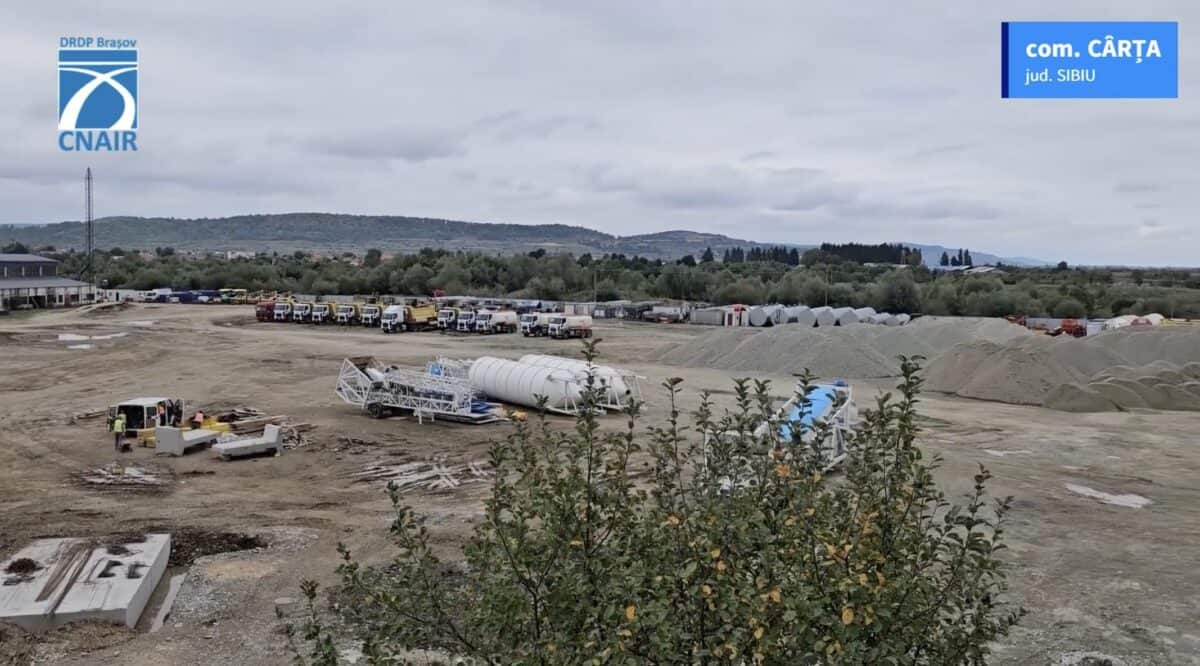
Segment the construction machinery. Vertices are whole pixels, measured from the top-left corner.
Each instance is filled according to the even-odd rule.
[[[273,307],[273,317],[276,322],[281,322],[291,321],[293,304],[291,300],[285,300],[283,301],[276,301]]]
[[[275,300],[261,300],[256,303],[255,310],[256,319],[261,322],[270,321],[274,321],[274,316]]]
[[[487,334],[500,333],[512,333],[519,329],[519,320],[515,311],[505,310],[501,311],[486,311],[477,313],[474,320],[474,332]]]
[[[547,334],[551,337],[559,339],[574,338],[588,338],[592,337],[593,318],[589,315],[567,315],[557,314],[551,318],[548,325]]]
[[[313,308],[313,304],[308,302],[295,302],[292,307],[292,321],[302,323],[309,321]]]
[[[471,381],[463,377],[432,374],[423,370],[407,369],[394,366],[385,366],[372,356],[345,358],[340,370],[336,388],[337,395],[345,402],[360,407],[376,418],[383,418],[396,411],[411,413],[422,423],[425,419],[444,420],[473,424],[489,423],[502,420],[493,413],[493,406],[480,399],[473,389]]]
[[[404,305],[389,305],[383,311],[381,318],[381,328],[384,333],[394,333],[402,330]]]
[[[332,311],[332,306],[328,303],[314,303],[309,318],[310,323],[317,324],[322,324],[330,320]]]
[[[244,289],[225,288],[218,291],[219,299],[222,304],[244,304],[248,302],[249,294],[248,290]]]
[[[797,453],[802,457],[812,456],[817,467],[826,472],[844,463],[852,435],[857,426],[857,409],[851,389],[845,382],[839,380],[829,384],[810,385],[801,396],[802,388],[798,387],[795,396],[784,404],[773,417],[760,423],[752,434],[771,448],[802,447]],[[739,463],[726,468],[729,472],[719,480],[722,493],[729,493],[752,487],[755,483],[754,465],[744,457]],[[737,438],[734,432],[706,433],[705,438]]]
[[[839,380],[829,384],[818,384],[809,387],[805,399],[796,394],[779,409],[777,423],[764,423],[756,430],[756,435],[774,435],[780,445],[804,445],[816,456],[822,469],[828,470],[842,463],[846,459],[848,441],[857,423],[857,409],[850,386],[843,381]]]
[[[520,329],[523,335],[527,337],[538,337],[547,335],[550,320],[560,313],[531,312],[521,315],[520,320]]]
[[[455,330],[459,332],[473,332],[475,319],[478,313],[471,310],[460,310],[455,322]]]
[[[337,306],[335,314],[335,320],[337,324],[343,326],[352,325],[358,322],[361,314],[361,305],[354,303],[342,303]]]
[[[370,303],[361,305],[359,317],[360,323],[365,327],[379,327],[383,308],[377,304]]]
[[[437,317],[437,328],[443,331],[448,330],[454,330],[456,327],[457,319],[460,312],[460,308],[454,307],[447,307],[439,310]]]
[[[424,304],[420,305],[391,305],[384,309],[381,324],[383,331],[388,333],[425,330],[437,326],[437,310],[433,304]]]
[[[436,304],[431,303],[405,305],[402,313],[403,317],[403,331],[415,331],[428,330],[437,327],[438,312]]]

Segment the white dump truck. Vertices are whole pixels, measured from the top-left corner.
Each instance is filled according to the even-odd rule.
[[[336,323],[340,325],[351,325],[357,322],[360,314],[360,305],[352,303],[344,303],[338,305],[336,309]]]
[[[460,311],[459,308],[449,307],[440,309],[437,316],[437,328],[441,330],[452,330],[456,328],[457,320]]]
[[[273,307],[273,319],[277,322],[283,321],[284,322],[291,320],[292,308],[292,303],[285,301],[280,302],[276,302]]]
[[[317,303],[313,305],[309,321],[314,324],[323,324],[330,320],[332,306],[327,303]]]
[[[379,327],[382,311],[382,307],[377,304],[366,304],[361,307],[360,321],[364,327]]]
[[[474,324],[475,332],[489,334],[496,333],[512,333],[519,329],[519,319],[515,311],[507,310],[505,311],[491,311],[476,313]]]
[[[552,316],[548,325],[547,335],[558,339],[575,338],[588,338],[592,337],[593,318],[588,315],[559,315]]]
[[[474,332],[474,324],[477,313],[469,310],[461,310],[456,318],[455,329],[459,332]]]
[[[292,322],[308,322],[312,311],[313,306],[311,303],[301,302],[293,304],[292,313]]]
[[[527,337],[535,337],[547,335],[550,320],[560,313],[527,313],[520,316],[520,329],[523,335]]]
[[[404,305],[390,305],[383,310],[381,321],[381,327],[384,333],[394,333],[402,330],[404,323]]]

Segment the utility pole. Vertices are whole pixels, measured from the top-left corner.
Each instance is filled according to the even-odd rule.
[[[597,296],[598,292],[597,287],[597,269],[593,266],[593,306],[595,306],[597,302]]]
[[[85,260],[83,269],[80,275],[82,281],[91,283],[94,279],[94,267],[93,263],[94,255],[93,197],[93,179],[90,167],[85,171]]]

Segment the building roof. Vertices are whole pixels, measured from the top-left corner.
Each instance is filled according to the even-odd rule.
[[[30,277],[28,278],[0,278],[0,290],[78,287],[92,286],[88,283],[62,277]]]
[[[59,261],[51,258],[30,254],[6,254],[0,253],[0,262],[19,262],[56,263],[60,263]]]

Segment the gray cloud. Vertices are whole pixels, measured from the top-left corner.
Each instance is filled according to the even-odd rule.
[[[324,134],[310,139],[303,144],[306,148],[315,152],[340,157],[359,159],[393,159],[411,162],[418,162],[460,156],[466,152],[463,142],[463,136],[447,130],[397,127],[381,131]]]
[[[300,0],[285,14],[268,5],[220,0],[195,6],[171,3],[147,12],[143,1],[113,0],[100,18],[76,21],[70,29],[140,39],[142,122],[137,155],[62,154],[54,143],[56,81],[51,61],[66,16],[95,17],[94,8],[80,0],[10,7],[0,31],[0,153],[0,223],[78,219],[82,169],[97,169],[98,210],[106,214],[201,216],[303,210],[398,214],[529,223],[566,222],[624,235],[685,227],[774,242],[907,240],[977,248],[981,251],[1102,263],[1194,263],[1196,189],[1189,181],[1200,140],[1200,102],[1188,95],[1172,101],[1005,101],[998,99],[998,23],[1014,16],[1050,20],[1127,17],[1127,7],[1113,1],[1044,3],[1022,0],[996,5],[870,1],[857,10],[779,2],[692,6],[676,0],[654,0],[636,5],[518,0],[512,3],[338,6]],[[1138,6],[1138,19],[1200,22],[1200,7],[1167,0],[1146,0]],[[1200,51],[1184,48],[1179,69],[1184,92],[1200,86]]]

